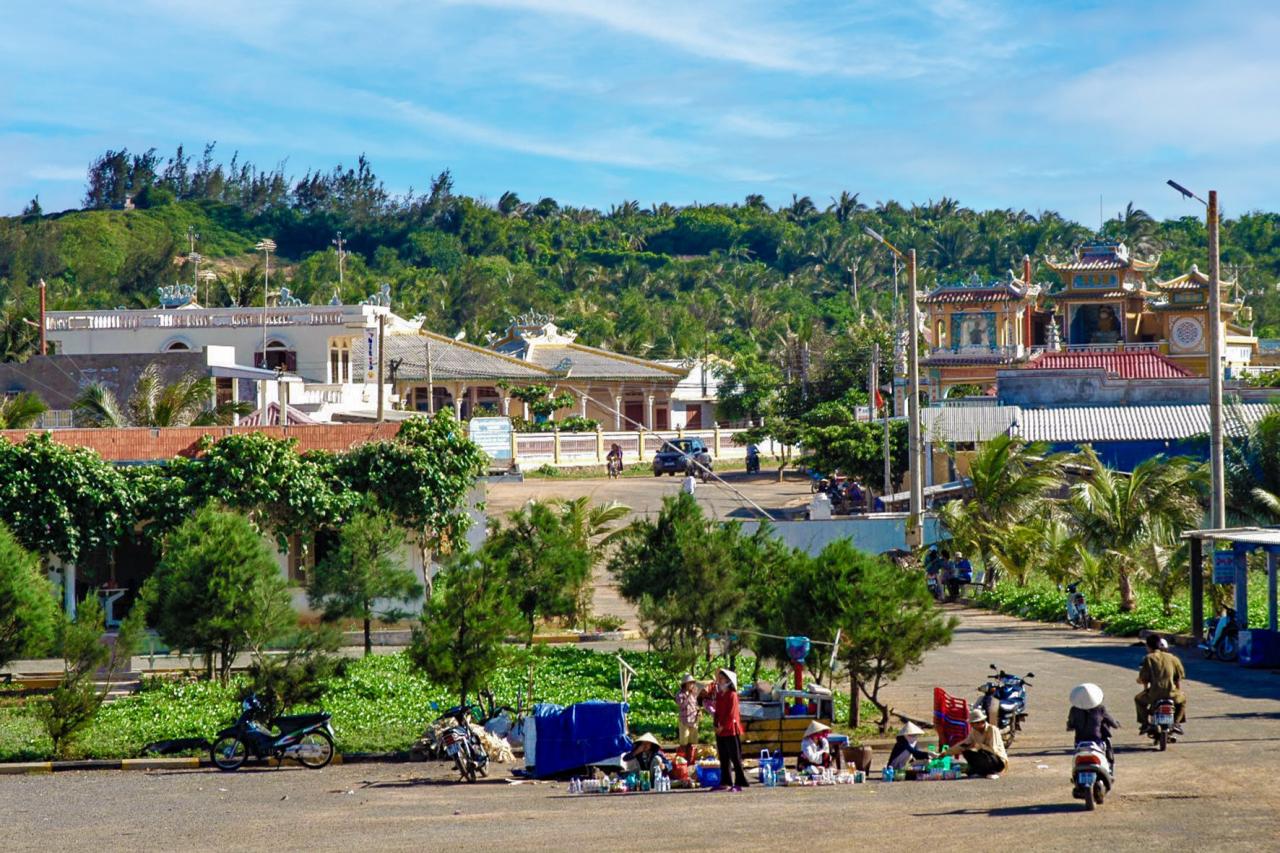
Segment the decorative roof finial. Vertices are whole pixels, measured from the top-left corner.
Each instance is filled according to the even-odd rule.
[[[1052,352],[1062,352],[1062,343],[1060,330],[1057,321],[1056,314],[1051,316],[1050,322],[1047,331],[1047,349]]]

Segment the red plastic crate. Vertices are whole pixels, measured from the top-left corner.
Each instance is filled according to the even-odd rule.
[[[940,743],[945,746],[955,745],[965,739],[969,732],[969,704],[965,699],[950,696],[941,688],[934,688],[934,720]]]

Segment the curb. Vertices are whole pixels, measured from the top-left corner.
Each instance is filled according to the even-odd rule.
[[[43,774],[72,771],[116,770],[123,771],[144,771],[209,768],[214,766],[208,759],[197,756],[182,757],[161,757],[114,759],[93,759],[57,761],[0,763],[0,775],[20,775]],[[361,763],[398,763],[411,761],[408,751],[389,753],[354,753],[348,754],[334,753],[330,766]],[[280,763],[275,759],[268,759],[263,766],[276,767]],[[295,764],[290,758],[286,763]]]

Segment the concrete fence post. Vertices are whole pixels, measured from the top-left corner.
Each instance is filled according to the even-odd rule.
[[[558,426],[553,426],[552,430],[553,440],[553,462],[558,466],[561,462],[561,436]]]

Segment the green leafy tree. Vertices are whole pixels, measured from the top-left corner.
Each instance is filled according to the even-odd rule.
[[[112,643],[104,643],[104,613],[97,596],[92,595],[81,602],[75,622],[63,617],[60,634],[60,644],[64,661],[64,675],[46,702],[36,705],[36,715],[52,740],[55,756],[64,757],[77,735],[91,723],[114,683],[130,665],[131,657],[139,648],[145,628],[145,609],[137,604],[122,623]]]
[[[203,652],[211,675],[216,656],[220,681],[226,685],[235,656],[243,650],[257,651],[297,623],[286,586],[271,552],[258,531],[244,516],[207,505],[166,537],[163,556],[154,574],[143,584],[142,597],[162,638],[173,647]]]
[[[883,482],[884,460],[884,424],[880,421],[869,422],[857,419],[855,411],[844,401],[832,401],[817,405],[805,415],[799,428],[799,443],[806,449],[802,463],[818,471],[829,473],[839,471],[868,485],[880,486]],[[890,459],[892,471],[902,474],[908,466],[907,428],[905,422],[899,421],[890,425]]]
[[[958,619],[947,616],[937,608],[919,572],[907,572],[882,559],[864,555],[857,566],[856,581],[850,584],[854,594],[847,601],[840,654],[850,674],[865,696],[881,712],[880,729],[887,730],[892,708],[880,695],[881,690],[908,669],[920,665],[927,650],[950,643]]]
[[[252,412],[252,404],[245,402],[227,402],[214,405],[215,383],[213,377],[190,373],[169,384],[163,382],[158,365],[150,364],[142,372],[126,405],[121,405],[113,392],[101,382],[90,383],[82,390],[74,405],[75,417],[79,424],[96,427],[171,427],[217,425],[230,425],[235,414],[244,415]]]
[[[672,654],[688,665],[700,654],[710,660],[712,636],[728,636],[735,627],[746,598],[737,569],[752,556],[737,523],[723,524],[707,519],[693,497],[684,493],[666,499],[655,523],[644,519],[633,524],[618,540],[618,545],[609,565],[624,598],[637,605],[647,639],[657,648]]]
[[[338,546],[317,565],[308,593],[311,606],[322,610],[324,620],[331,621],[346,618],[362,619],[365,655],[372,652],[371,624],[374,619],[391,622],[404,618],[408,613],[397,605],[421,595],[422,587],[411,570],[405,569],[399,559],[404,532],[395,525],[389,514],[375,509],[359,511],[344,523],[338,532]]]
[[[345,672],[347,659],[338,654],[342,636],[336,631],[328,628],[316,630],[300,629],[281,640],[285,650],[282,654],[258,654],[250,664],[245,694],[254,693],[263,704],[264,715],[269,719],[299,705],[317,704],[321,699],[327,682]]]
[[[556,412],[574,405],[575,399],[571,393],[565,392],[557,392],[549,386],[541,384],[530,385],[511,388],[510,395],[528,405],[529,411],[537,420],[553,420]]]
[[[531,646],[538,620],[554,617],[571,617],[576,613],[577,595],[582,585],[590,580],[592,554],[555,504],[533,501],[509,515],[506,522],[492,527],[482,549],[483,556],[503,570],[513,600],[523,619],[526,645]]]
[[[415,662],[433,682],[454,690],[463,705],[506,661],[505,639],[520,621],[507,589],[503,569],[471,552],[463,552],[454,556],[438,577],[430,600],[424,609],[421,628],[416,628],[410,654]]]
[[[603,566],[611,545],[625,529],[616,524],[631,512],[630,507],[614,501],[603,504],[592,504],[586,495],[571,499],[565,499],[559,502],[563,522],[576,542],[578,548],[588,555],[588,571],[573,593],[573,612],[568,616],[575,624],[584,625],[591,615],[593,583],[597,571]]]
[[[30,392],[23,392],[12,397],[0,400],[0,429],[27,429],[33,427],[44,413],[48,411],[48,407],[38,395]]]
[[[1229,424],[1234,428],[1227,430],[1224,458],[1229,499],[1227,503],[1228,511],[1242,522],[1256,524],[1274,524],[1280,517],[1280,406],[1275,406],[1252,424],[1247,424],[1238,408],[1232,407],[1228,409]]]
[[[337,471],[352,491],[368,496],[381,508],[389,512],[399,526],[412,533],[419,546],[424,567],[429,566],[432,552],[447,554],[461,547],[472,520],[466,509],[468,496],[487,463],[487,455],[466,436],[462,427],[449,412],[441,412],[429,419],[416,417],[405,421],[393,441],[366,443],[344,454],[337,463]]]
[[[21,547],[5,525],[0,524],[0,667],[22,656],[41,657],[51,652],[54,646],[59,622],[59,612],[53,587],[40,571],[37,558]]]
[[[83,555],[96,550],[109,550],[114,546],[135,515],[136,506],[120,471],[89,449],[62,445],[46,433],[29,435],[20,445],[0,440],[0,517],[23,547],[39,555],[55,555],[70,563],[79,563]]]

